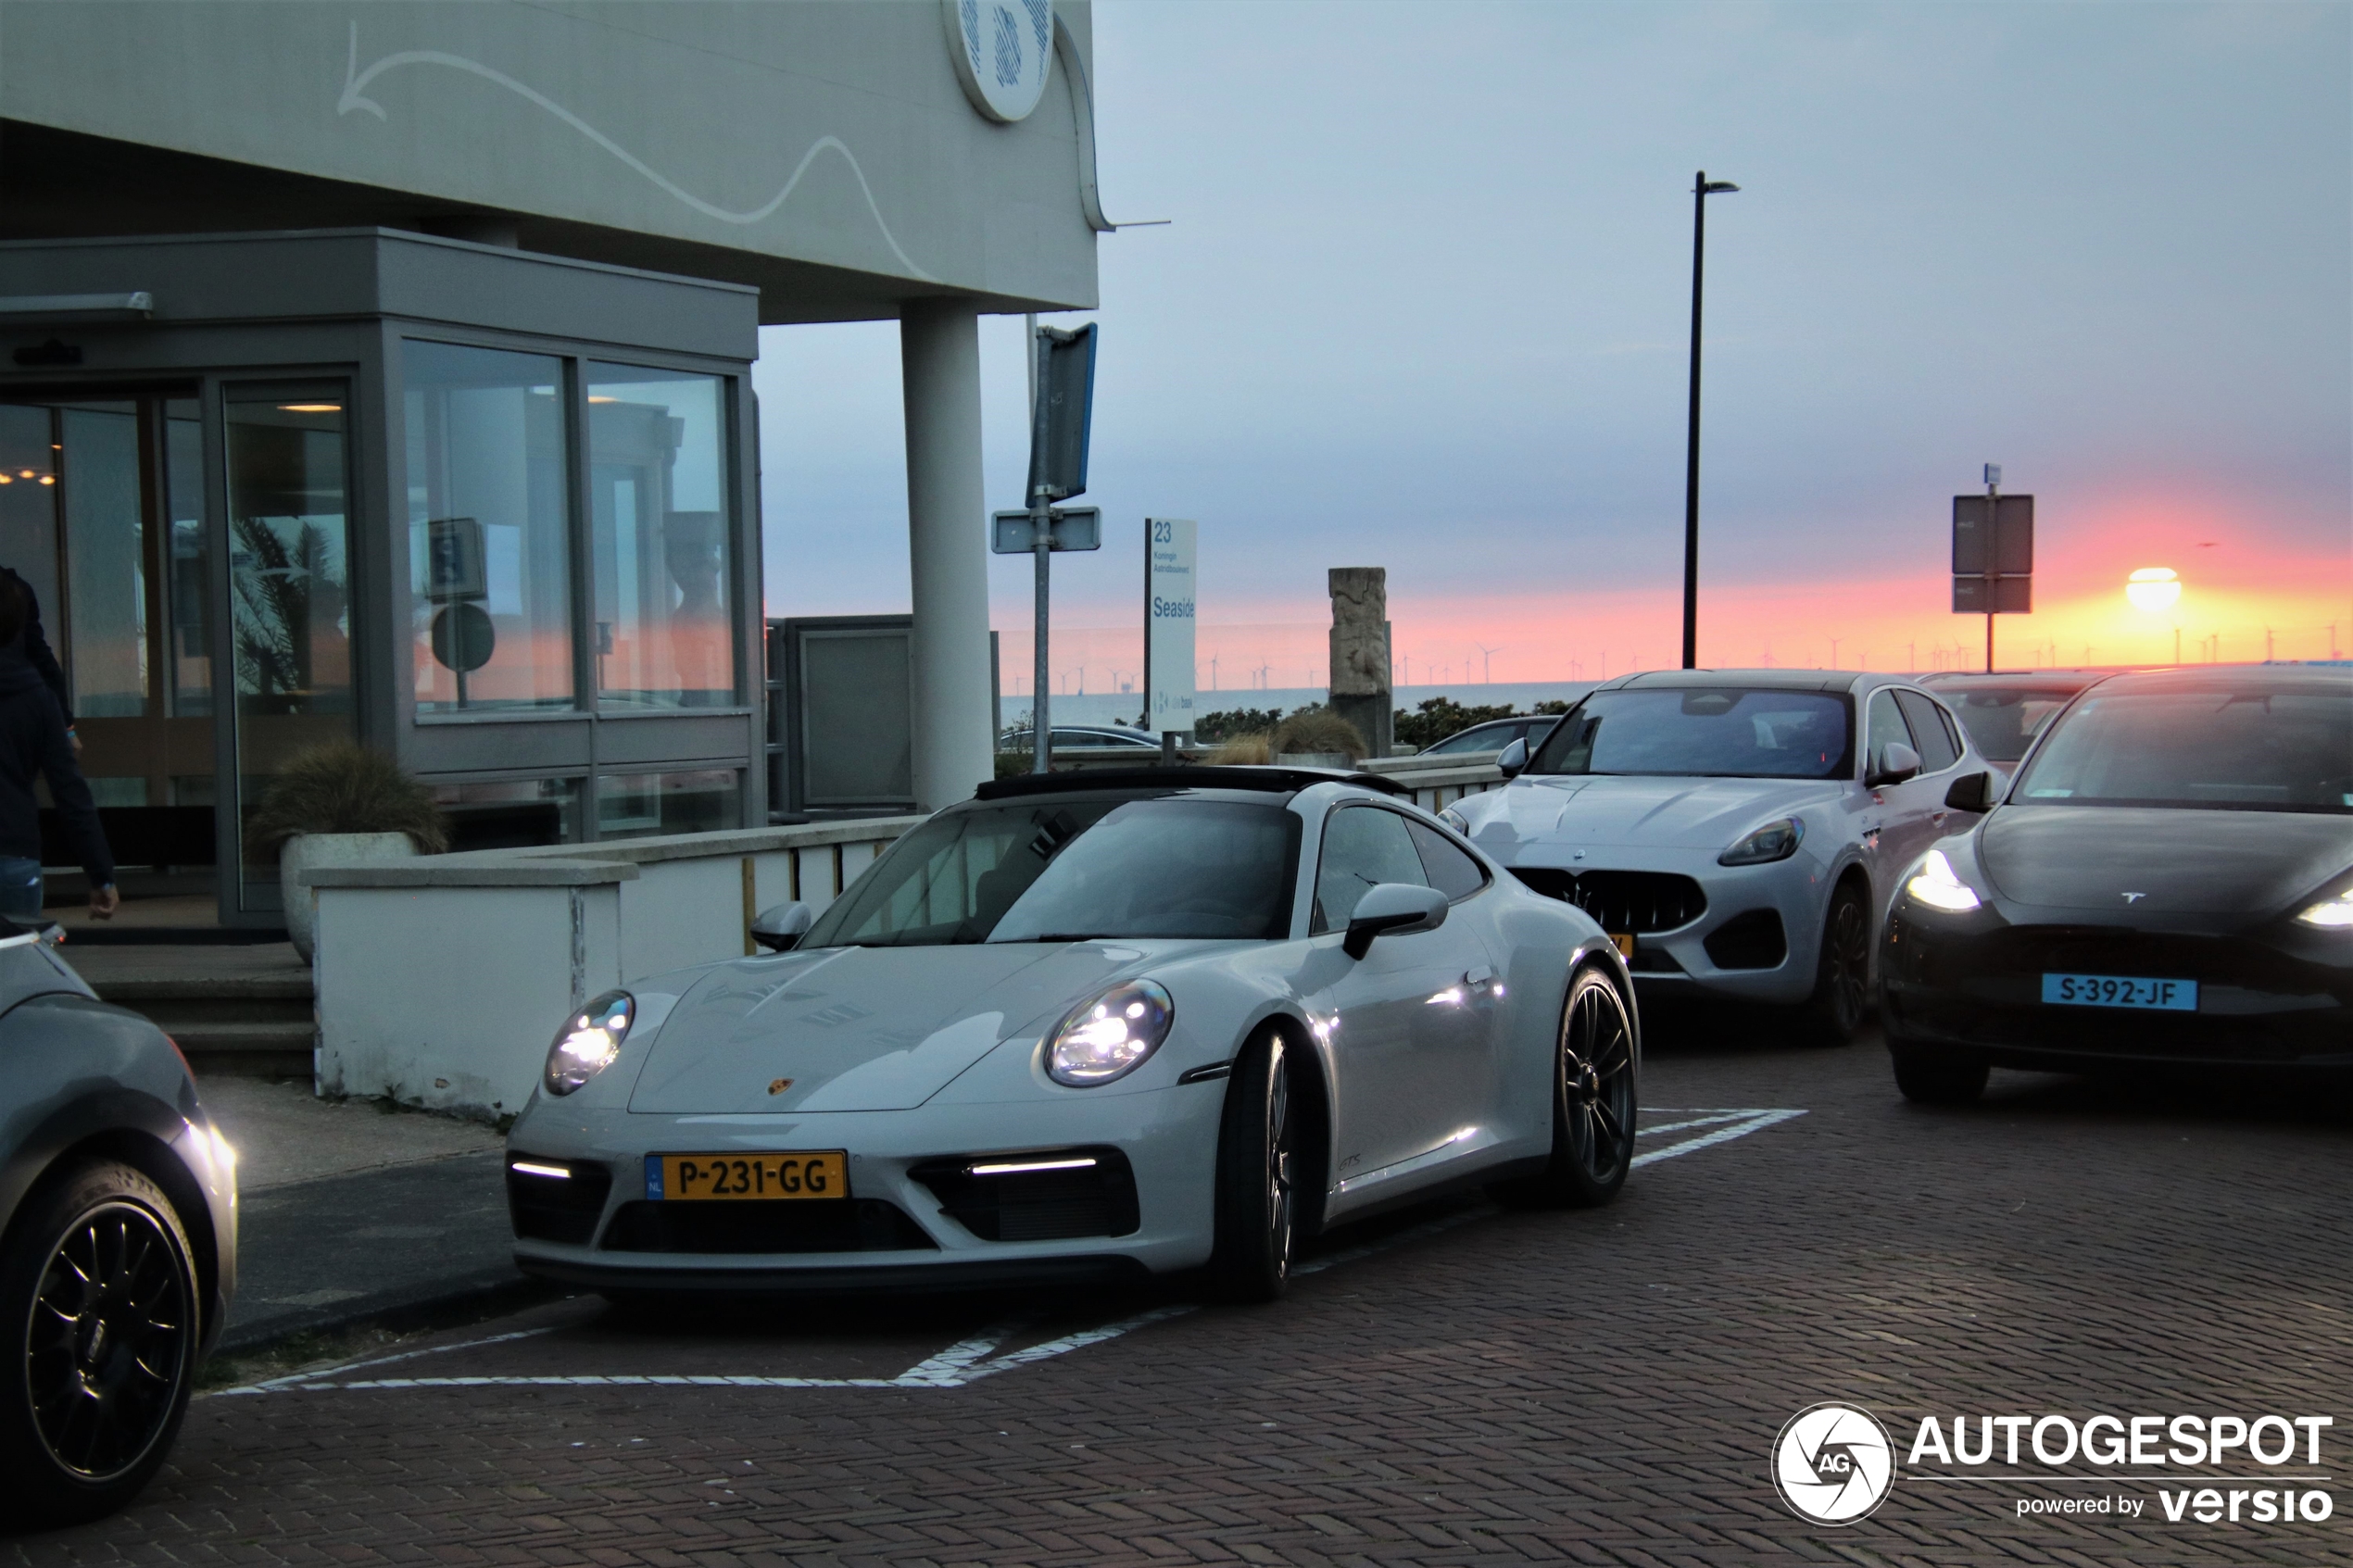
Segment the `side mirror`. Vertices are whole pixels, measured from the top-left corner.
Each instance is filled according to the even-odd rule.
[[[1911,746],[1900,742],[1891,742],[1884,749],[1881,768],[1864,782],[1870,787],[1902,783],[1919,774],[1922,759]]]
[[[1979,813],[1990,810],[1994,803],[1997,791],[1993,775],[1989,772],[1981,771],[1957,778],[1948,789],[1944,802],[1947,809]]]
[[[1526,770],[1529,759],[1529,747],[1526,736],[1512,740],[1502,751],[1497,758],[1497,766],[1506,779],[1516,777]]]
[[[1445,896],[1435,888],[1403,884],[1379,884],[1364,893],[1349,921],[1341,947],[1353,959],[1363,959],[1377,936],[1430,930],[1443,924],[1449,906]]]
[[[749,935],[755,943],[773,953],[794,949],[813,924],[813,911],[805,902],[794,901],[773,907],[760,913],[749,927]]]

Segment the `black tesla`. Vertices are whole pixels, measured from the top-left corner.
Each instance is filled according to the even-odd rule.
[[[1992,1066],[2063,1071],[2171,1067],[2264,1070],[2353,1083],[2353,670],[2269,665],[2118,674],[2086,688],[2043,731],[2012,781],[1975,774],[1955,785],[1947,804],[1985,813],[1907,868],[1881,939],[1881,1010],[1900,1090],[1915,1101],[1965,1103],[1982,1092]]]

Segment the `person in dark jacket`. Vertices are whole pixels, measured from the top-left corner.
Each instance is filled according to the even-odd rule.
[[[0,654],[14,652],[30,664],[57,699],[76,758],[82,753],[64,671],[44,633],[38,600],[29,583],[11,568],[0,565],[0,583],[13,583],[21,590],[27,608],[19,635],[0,646]]]
[[[90,911],[94,918],[110,919],[119,906],[113,863],[91,791],[76,762],[61,703],[23,649],[32,597],[19,577],[0,574],[0,916],[32,924],[40,922],[43,897],[40,817],[33,780],[44,779],[90,881]]]

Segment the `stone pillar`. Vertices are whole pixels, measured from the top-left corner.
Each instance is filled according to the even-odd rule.
[[[1327,585],[1334,613],[1329,641],[1329,698],[1331,709],[1356,727],[1376,758],[1389,756],[1393,737],[1393,714],[1387,619],[1385,568],[1375,567],[1330,568]]]
[[[936,810],[966,797],[993,773],[981,402],[976,310],[966,302],[911,302],[901,313],[901,340],[912,601],[912,778],[919,809]]]

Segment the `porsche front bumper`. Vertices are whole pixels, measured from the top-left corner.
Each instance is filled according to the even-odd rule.
[[[573,1110],[562,1101],[537,1101],[510,1134],[509,1185],[518,1266],[525,1273],[590,1287],[639,1290],[791,1290],[977,1287],[1033,1280],[1075,1280],[1182,1271],[1207,1261],[1214,1236],[1214,1166],[1226,1081],[1214,1079],[1155,1090],[1097,1096],[1083,1091],[1037,1101],[895,1110],[772,1115],[675,1115]],[[846,1149],[849,1195],[841,1200],[686,1202],[651,1197],[645,1171],[648,1155]],[[1072,1155],[1099,1160],[1082,1172],[1043,1173],[1006,1207],[1001,1223],[968,1197],[967,1166],[1042,1161]],[[515,1172],[516,1162],[568,1173],[561,1178]]]

